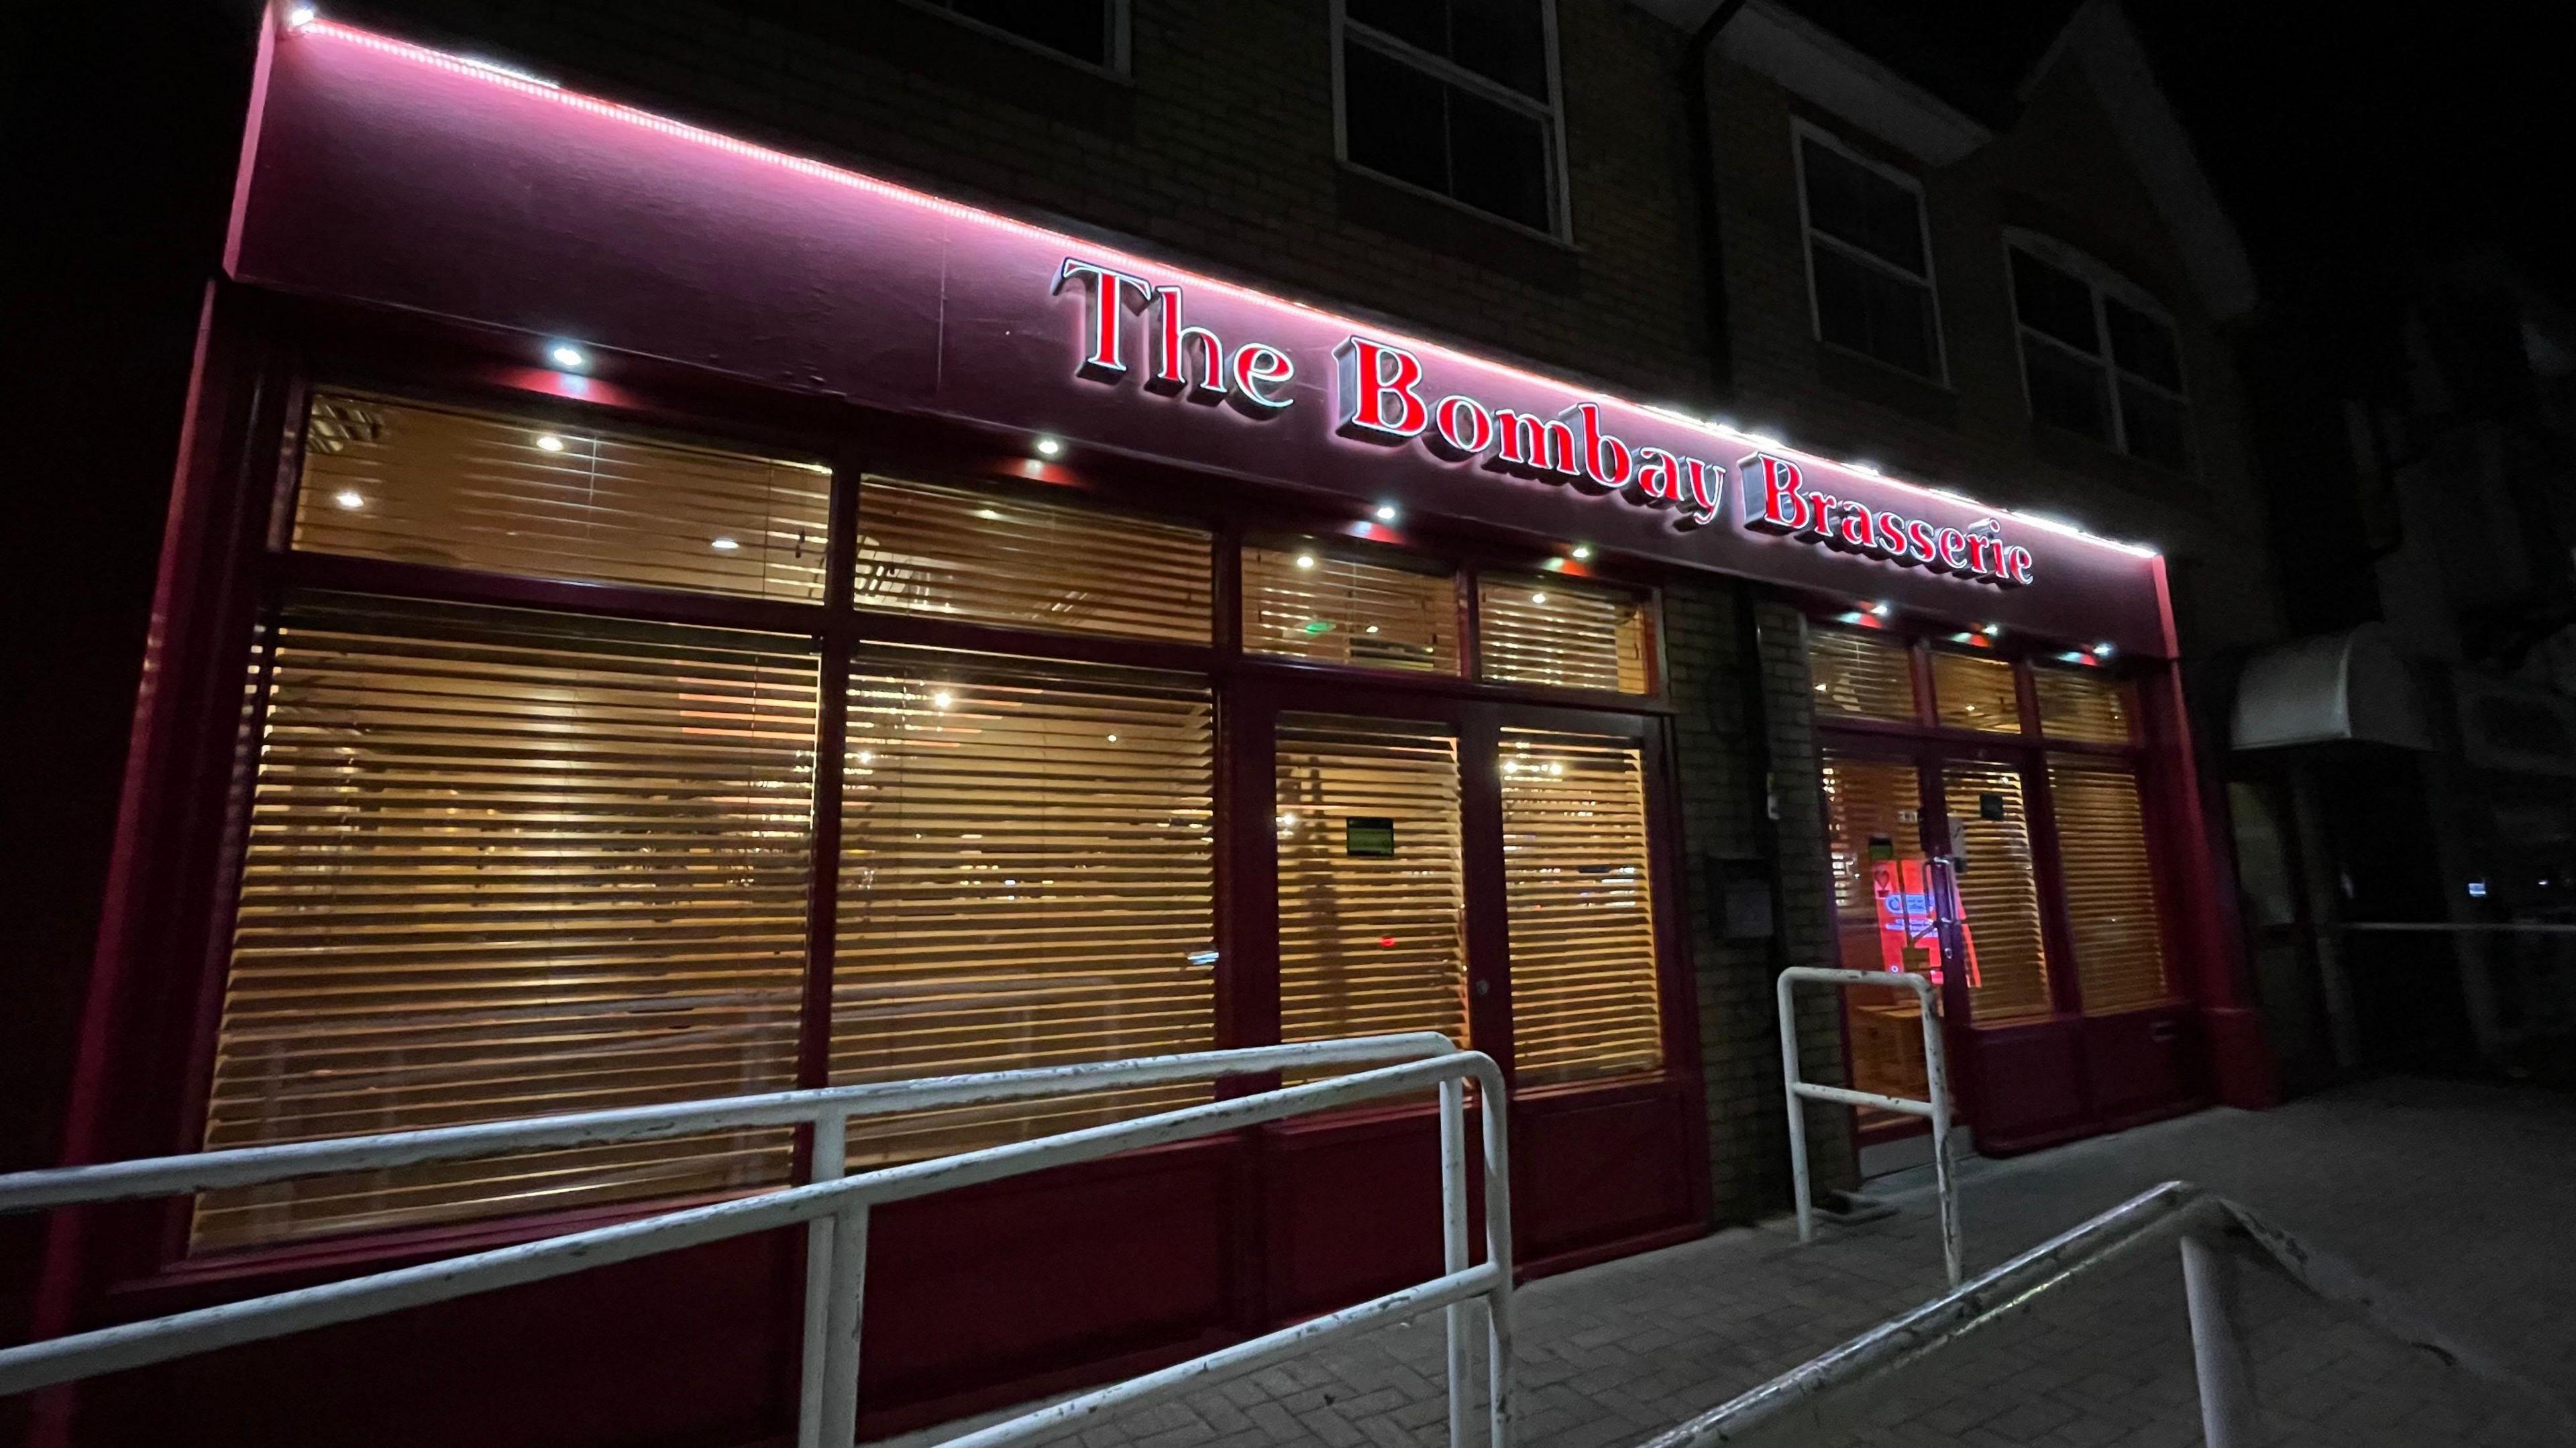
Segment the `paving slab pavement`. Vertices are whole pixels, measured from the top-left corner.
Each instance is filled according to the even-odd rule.
[[[2444,1329],[2558,1392],[2576,1389],[2576,1095],[2480,1084],[2392,1078],[2350,1086],[2261,1114],[2219,1109],[2025,1157],[1965,1162],[1959,1175],[1970,1271],[1982,1270],[2156,1183],[2180,1177],[2236,1199],[2408,1298]],[[1928,1168],[1872,1183],[1893,1211],[1879,1220],[1823,1227],[1815,1246],[1801,1248],[1786,1217],[1529,1285],[1518,1294],[1519,1442],[1529,1448],[1596,1448],[1635,1443],[1800,1363],[1944,1289]],[[1911,1378],[1844,1441],[1856,1445],[2125,1445],[2146,1448],[2202,1441],[2177,1256],[2152,1251],[1944,1354],[1936,1370]],[[2462,1372],[2261,1271],[2245,1270],[2240,1305],[2267,1444],[2296,1448],[2569,1443]],[[1446,1442],[1442,1336],[1435,1314],[1062,1439],[1085,1448],[1256,1448],[1292,1444],[1395,1448]],[[953,1437],[961,1423],[890,1441],[907,1448]]]

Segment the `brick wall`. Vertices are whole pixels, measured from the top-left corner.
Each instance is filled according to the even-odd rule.
[[[1721,60],[1713,62],[1712,108],[1728,289],[1735,418],[1828,455],[1869,460],[1909,479],[1950,486],[1982,499],[2069,516],[2100,533],[2154,544],[2171,559],[2187,653],[2277,637],[2281,629],[2231,337],[2191,288],[2179,253],[2102,108],[2071,62],[2061,61],[2039,81],[2018,124],[1950,167],[1926,167],[1801,102],[1767,77]],[[2034,425],[2024,396],[2002,237],[2007,224],[2039,231],[2087,252],[2155,295],[2177,318],[2191,405],[2196,466],[2185,476]],[[1799,116],[1922,181],[1948,381],[1938,385],[1820,343],[1814,333],[1791,143]]]
[[[1780,965],[1832,965],[1834,949],[1803,616],[1794,609],[1719,582],[1671,586],[1665,593],[1665,629],[1676,729],[1685,854],[1693,904],[1690,934],[1705,1081],[1713,1217],[1720,1222],[1749,1220],[1786,1207],[1790,1190],[1774,981]],[[1718,925],[1719,876],[1731,870],[1760,875],[1780,871],[1779,941],[1724,939]],[[1853,1186],[1858,1178],[1848,1110],[1809,1107],[1811,1177],[1820,1189]],[[1815,992],[1801,998],[1802,1067],[1809,1079],[1842,1085],[1843,1055],[1839,1020],[1831,993]],[[1766,793],[1753,743],[1751,693],[1759,687],[1767,714],[1779,857],[1769,858],[1761,822]],[[1745,657],[1740,610],[1753,596],[1760,636],[1759,680]]]
[[[1574,245],[1560,245],[1437,201],[1372,188],[1335,160],[1329,10],[1325,0],[1132,0],[1130,77],[1104,79],[893,0],[561,0],[534,6],[498,0],[354,0],[329,14],[525,67],[550,78],[825,159],[1141,242],[1198,268],[1401,319],[1410,328],[1535,360],[1655,399],[1711,399],[1678,74],[1683,37],[1625,0],[1559,0]]]

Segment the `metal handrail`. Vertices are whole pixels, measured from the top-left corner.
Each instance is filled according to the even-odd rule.
[[[997,1448],[1067,1431],[1082,1420],[1246,1374],[1331,1338],[1446,1307],[1452,1448],[1466,1448],[1471,1417],[1467,1305],[1481,1298],[1486,1313],[1488,1443],[1508,1448],[1511,1407],[1511,1238],[1508,1147],[1502,1080],[1493,1060],[1434,1033],[1411,1033],[738,1097],[0,1175],[0,1214],[197,1191],[521,1150],[672,1137],[754,1125],[813,1127],[813,1180],[804,1185],[370,1275],[0,1349],[0,1396],[802,1223],[809,1229],[804,1376],[798,1415],[801,1448],[851,1444],[856,1435],[858,1356],[868,1222],[872,1206],[1434,1086],[1439,1098],[1444,1267],[1441,1277],[967,1434],[959,1448]],[[847,1124],[853,1117],[1153,1084],[1392,1061],[1351,1074],[855,1175],[844,1175]],[[1463,1087],[1472,1078],[1480,1087],[1487,1261],[1470,1265]]]
[[[1930,1119],[1941,1242],[1948,1280],[1955,1289],[1962,1281],[1963,1244],[1953,1180],[1949,1138],[1950,1117],[1945,1055],[1930,982],[1918,974],[1792,966],[1781,970],[1776,986],[1797,1227],[1801,1244],[1813,1242],[1813,1211],[1805,1120],[1800,1102],[1810,1100],[1871,1107]],[[1919,1000],[1930,1099],[1918,1100],[1803,1081],[1792,989],[1798,982],[1907,989]]]
[[[2394,1292],[2283,1231],[2243,1205],[2178,1180],[2140,1194],[1883,1324],[1642,1444],[1639,1448],[1716,1448],[1774,1441],[1824,1442],[1862,1426],[1886,1392],[1960,1339],[2033,1309],[2043,1298],[2076,1283],[2100,1279],[2115,1264],[2155,1244],[2180,1241],[2205,1441],[2211,1448],[2246,1448],[2258,1440],[2248,1361],[2229,1304],[2235,1296],[2226,1278],[2238,1256],[2249,1256],[2325,1301],[2352,1311],[2405,1343],[2421,1347],[2576,1433],[2576,1411],[2563,1396],[2526,1380],[2483,1351],[2440,1330]]]

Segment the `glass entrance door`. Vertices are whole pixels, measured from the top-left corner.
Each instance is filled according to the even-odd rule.
[[[1990,1032],[2052,1021],[2057,1010],[2023,770],[2014,764],[1926,750],[1882,755],[1839,746],[1825,750],[1824,783],[1840,965],[1847,969],[1905,971],[1932,979],[1937,1005],[1954,1028]],[[1920,1099],[1929,1093],[1918,1006],[1908,997],[1857,991],[1845,994],[1845,1027],[1852,1082],[1855,1089]],[[1921,1128],[1913,1119],[1864,1109],[1857,1120],[1865,1138],[1902,1135]],[[1992,1091],[2021,1092],[2027,1083],[2000,1079],[1984,1083]],[[2043,1104],[2015,1101],[2015,1115]]]
[[[1280,1040],[1290,1042],[1402,1031],[1437,1030],[1470,1045],[1464,907],[1459,739],[1447,723],[1284,712],[1277,721],[1275,750]]]
[[[1912,757],[1883,757],[1829,747],[1824,753],[1823,774],[1839,965],[1849,970],[1906,972],[1928,976],[1938,989],[1946,983],[1934,867],[1925,841],[1922,768]],[[1844,993],[1845,1031],[1853,1089],[1920,1100],[1929,1094],[1919,1007],[1910,995],[1852,989]],[[1915,1119],[1861,1107],[1858,1123],[1865,1137],[1907,1134]]]

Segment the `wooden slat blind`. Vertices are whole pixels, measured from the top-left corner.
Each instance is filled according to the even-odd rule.
[[[1460,672],[1458,591],[1452,575],[1417,571],[1367,559],[1335,555],[1315,546],[1291,545],[1282,547],[1247,546],[1242,553],[1242,644],[1247,651],[1322,663],[1455,674]]]
[[[2078,983],[2087,1013],[2114,1011],[2162,1001],[2171,995],[2137,781],[2126,768],[2104,762],[2061,756],[2050,759],[2050,781]]]
[[[1920,773],[1912,762],[1865,757],[1827,749],[1823,759],[1831,880],[1840,965],[1847,970],[1884,971],[1892,960],[1910,973],[1930,974],[1940,965],[1940,948],[1922,849]],[[1883,991],[1843,992],[1852,1085],[1859,1089],[1920,1099],[1928,1090],[1928,1070],[1922,1050],[1919,1012],[1906,997],[1892,1003]],[[1862,1107],[1859,1119],[1865,1124],[1903,1121],[1899,1114]],[[1881,897],[1895,896],[1883,912]]]
[[[820,602],[831,477],[820,465],[647,439],[627,433],[344,391],[316,393],[309,406],[292,544],[298,549],[552,579],[673,588],[800,602]]]
[[[1663,1061],[1641,750],[1627,740],[1588,735],[1505,728],[1500,753],[1515,1079],[1526,1086],[1656,1071]]]
[[[1881,886],[1879,866],[1922,861],[1919,774],[1911,762],[1870,758],[1827,750],[1822,775],[1826,804],[1831,882],[1841,965],[1848,970],[1886,969],[1877,901]],[[1937,943],[1901,944],[1899,959],[1911,970],[1927,970],[1937,963]],[[1907,951],[1923,952],[1919,964]]]
[[[1650,604],[1621,591],[1538,577],[1483,575],[1478,580],[1478,676],[1490,681],[1639,694],[1649,691]]]
[[[801,642],[725,632],[585,621],[511,611],[316,597],[291,602],[277,627],[205,1142],[209,1149],[760,1091],[792,1085],[809,861],[816,668]],[[745,1188],[784,1179],[787,1135],[761,1131],[709,1139],[547,1152],[209,1193],[197,1203],[193,1244],[201,1250],[475,1216]]]
[[[2033,665],[2033,680],[2042,731],[2051,738],[2124,744],[2132,742],[2132,709],[2128,684],[2089,671]]]
[[[1443,726],[1314,714],[1284,714],[1277,723],[1275,752],[1281,1040],[1298,1041],[1399,1031],[1437,1030],[1468,1044],[1457,738]],[[1366,833],[1376,821],[1391,824],[1393,854],[1367,853]]]
[[[1817,713],[1910,723],[1917,718],[1909,651],[1902,641],[1867,632],[1818,627],[1809,631],[1810,670]]]
[[[862,608],[925,613],[1005,626],[1201,643],[1210,639],[1213,583],[1210,535],[1203,529],[1053,501],[869,475],[862,479],[854,603]]]
[[[1937,721],[1951,727],[2010,734],[2021,733],[2021,721],[2013,666],[2004,660],[1936,649],[1930,653]]]
[[[855,658],[850,679],[831,1058],[835,1084],[1203,1050],[1213,1044],[1212,700],[1203,681],[1139,671],[884,649]],[[1205,1086],[1189,1085],[854,1121],[853,1162],[909,1160],[1116,1119],[1206,1096]]]
[[[2042,928],[2021,774],[2012,766],[1955,760],[1944,767],[1946,808],[1966,847],[1956,874],[1960,912],[1970,940],[1974,969],[1970,982],[1970,1010],[1975,1021],[1986,1024],[2049,1014],[2052,1010],[2047,953]]]

